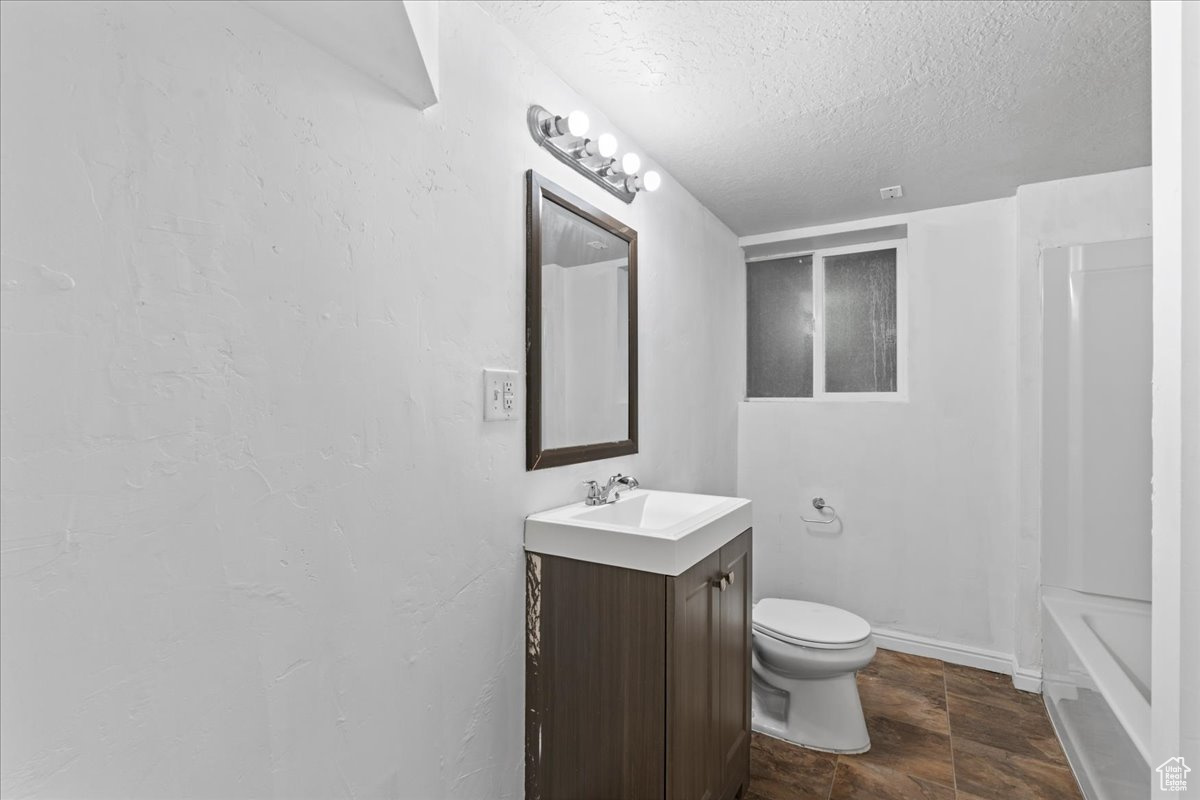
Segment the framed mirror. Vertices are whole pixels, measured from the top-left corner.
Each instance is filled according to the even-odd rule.
[[[527,470],[534,470],[637,453],[637,232],[531,171],[527,172]]]

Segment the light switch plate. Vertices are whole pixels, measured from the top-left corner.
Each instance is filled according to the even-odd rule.
[[[484,369],[484,421],[509,421],[519,419],[517,391],[518,372],[514,370],[492,369]]]

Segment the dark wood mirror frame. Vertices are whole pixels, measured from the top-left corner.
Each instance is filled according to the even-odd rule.
[[[527,470],[542,469],[638,453],[637,232],[529,169],[527,175],[526,356],[526,444]],[[628,305],[628,438],[623,440],[544,449],[542,443],[542,224],[542,204],[548,200],[594,224],[628,243],[629,292]]]

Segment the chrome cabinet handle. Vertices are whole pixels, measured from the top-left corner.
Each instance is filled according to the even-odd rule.
[[[721,591],[725,591],[734,581],[734,573],[732,572],[725,573],[716,578],[712,579],[711,585]]]

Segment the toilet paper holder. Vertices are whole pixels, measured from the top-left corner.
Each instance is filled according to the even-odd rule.
[[[801,517],[802,521],[813,524],[830,524],[838,520],[838,516],[835,508],[825,503],[824,498],[815,496],[812,500],[812,506],[816,509],[823,515],[827,511],[833,515],[829,518],[811,519],[807,517]]]

